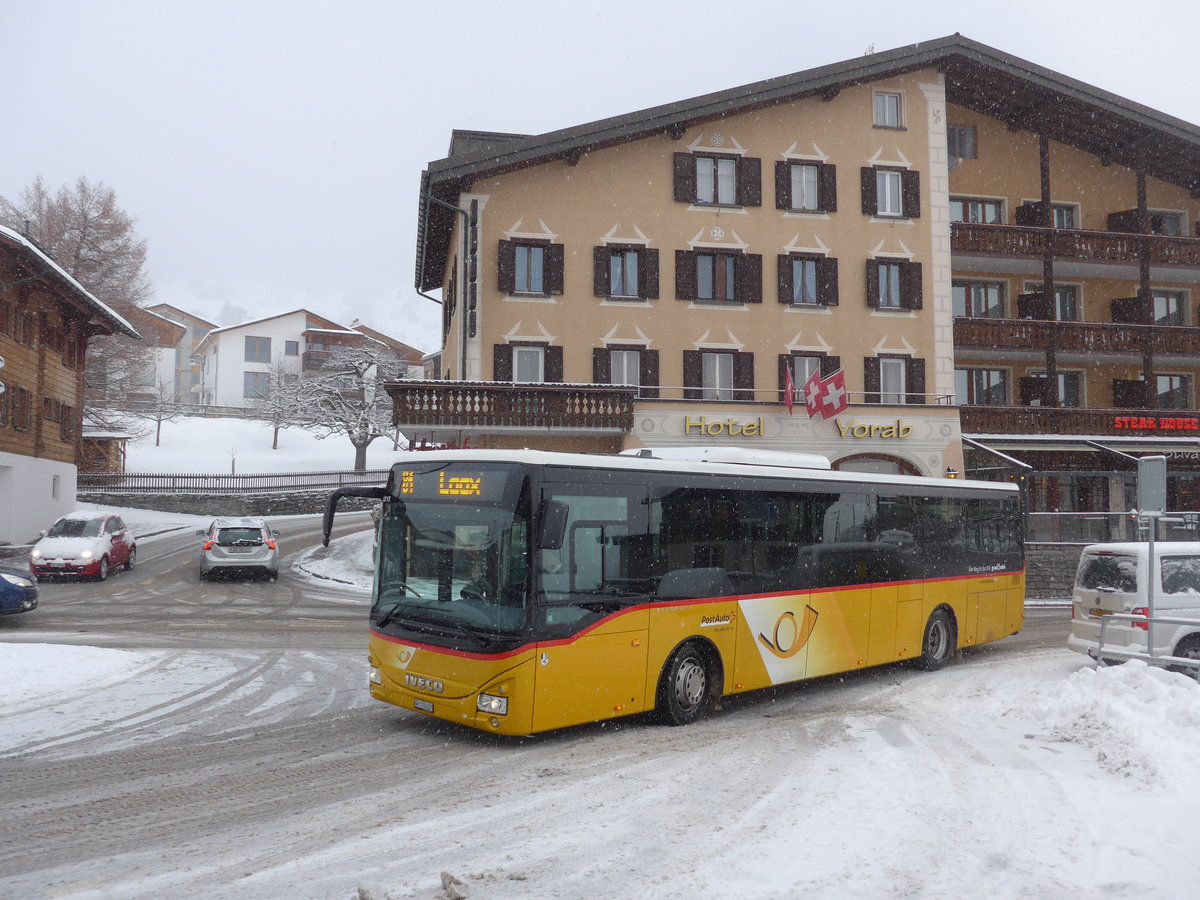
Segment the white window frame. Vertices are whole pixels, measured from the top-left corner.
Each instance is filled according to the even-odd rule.
[[[519,244],[514,245],[514,277],[513,288],[515,293],[523,293],[540,294],[545,293],[545,246],[534,244]]]
[[[794,162],[789,165],[790,183],[790,209],[805,212],[815,212],[820,210],[821,206],[819,176],[819,167],[812,163]]]
[[[734,358],[733,353],[702,351],[701,358],[701,374],[702,400],[732,400],[734,387]]]
[[[730,157],[706,156],[697,155],[695,159],[696,189],[696,203],[713,205],[732,206],[737,204],[737,176],[738,160]]]
[[[907,377],[907,360],[900,358],[879,358],[880,387],[880,402],[884,405],[903,405],[906,399]]]
[[[610,296],[621,298],[639,298],[638,285],[638,251],[633,249],[612,249],[610,253],[609,263],[610,285]]]
[[[878,216],[904,217],[903,200],[903,174],[899,170],[878,168],[876,172],[876,212]]]
[[[609,350],[610,378],[610,383],[614,385],[624,385],[640,387],[641,351],[628,349]]]
[[[903,262],[895,259],[879,259],[878,264],[878,308],[885,309],[903,309]]]
[[[874,125],[878,127],[891,128],[904,128],[904,123],[902,94],[898,92],[876,91],[874,95]]]
[[[519,383],[545,383],[545,348],[541,346],[530,346],[518,345],[513,347],[513,381]],[[536,378],[523,377],[531,374],[536,375]]]

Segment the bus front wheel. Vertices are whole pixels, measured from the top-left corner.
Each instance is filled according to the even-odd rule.
[[[684,725],[692,723],[702,716],[708,704],[710,688],[710,674],[705,655],[696,642],[690,641],[683,644],[674,651],[663,671],[658,688],[657,711],[664,722],[671,725]]]
[[[955,649],[956,641],[956,631],[953,621],[945,609],[936,609],[931,615],[926,625],[922,643],[922,656],[917,660],[919,667],[927,671],[935,671],[944,667],[950,659]]]

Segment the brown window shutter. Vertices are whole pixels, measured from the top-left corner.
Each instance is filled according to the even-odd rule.
[[[902,304],[904,308],[916,310],[923,308],[922,263],[913,261],[908,261],[901,264],[901,288]]]
[[[757,254],[739,254],[734,258],[735,272],[735,285],[736,299],[741,302],[748,303],[762,303],[762,256]]]
[[[1140,380],[1112,380],[1112,405],[1117,408],[1140,409],[1147,409],[1151,408],[1148,397],[1147,382]]]
[[[792,257],[787,254],[778,254],[777,259],[777,273],[778,303],[791,304],[793,297],[793,277]]]
[[[686,349],[683,353],[683,371],[684,399],[701,399],[702,393],[702,359],[700,351]]]
[[[1014,211],[1014,221],[1016,225],[1038,227],[1048,226],[1048,219],[1051,207],[1043,205],[1040,201],[1029,201],[1018,205]]]
[[[878,357],[865,357],[864,362],[864,385],[865,395],[864,402],[877,404],[881,402],[880,390],[881,382],[880,361]]]
[[[690,203],[696,198],[696,174],[694,156],[689,153],[675,153],[673,157],[673,198],[677,201]]]
[[[676,298],[680,300],[695,301],[697,294],[696,252],[692,251],[676,250],[675,255],[675,284]]]
[[[1050,395],[1050,380],[1044,376],[1031,376],[1019,378],[1019,403],[1023,406],[1051,406]]]
[[[905,403],[921,405],[926,403],[925,392],[925,359],[911,358],[905,361],[907,393]]]
[[[550,244],[545,246],[544,288],[546,294],[562,294],[564,290],[564,246],[560,244]]]
[[[830,214],[837,211],[836,165],[821,163],[818,168],[818,184],[819,210]]]
[[[511,382],[513,378],[513,353],[512,346],[507,344],[496,344],[493,348],[493,380],[499,382]]]
[[[735,352],[733,355],[734,399],[746,401],[752,401],[754,397],[754,354],[750,352]]]
[[[644,299],[659,299],[659,253],[658,249],[644,248],[638,251],[638,296]]]
[[[832,355],[821,356],[820,370],[822,377],[827,377],[838,371],[841,367],[840,356]]]
[[[775,201],[777,209],[786,210],[791,208],[791,164],[786,161],[775,161]]]
[[[564,376],[563,347],[551,345],[544,348],[544,380],[548,383],[563,383]]]
[[[867,306],[874,308],[878,308],[879,304],[879,261],[875,259],[868,259],[866,262],[866,288]]]
[[[819,302],[827,306],[838,305],[839,297],[838,259],[830,257],[817,260],[817,292]]]
[[[902,189],[902,198],[903,216],[911,218],[918,218],[921,214],[920,183],[920,172],[915,170],[907,170],[901,173]]]
[[[737,198],[739,205],[757,207],[762,205],[761,166],[761,159],[755,158],[742,158],[737,165]]]
[[[860,172],[861,181],[862,211],[864,215],[875,216],[878,210],[876,172],[873,167],[863,167]]]
[[[659,398],[659,351],[655,350],[644,349],[640,351],[639,366],[641,385],[638,395],[645,398]]]
[[[497,290],[510,295],[515,291],[515,245],[512,241],[500,240],[498,250]]]
[[[610,265],[611,251],[605,246],[595,246],[594,251],[594,267],[593,280],[594,296],[605,297],[611,293],[610,283],[611,276]]]
[[[611,383],[611,376],[610,353],[609,348],[593,348],[592,382],[598,384],[607,384]]]

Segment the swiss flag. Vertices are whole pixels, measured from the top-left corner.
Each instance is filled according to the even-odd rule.
[[[822,382],[819,371],[814,371],[812,375],[807,379],[802,388],[806,409],[809,417],[823,417],[820,405],[820,401],[822,394]]]
[[[791,366],[790,364],[785,367],[784,402],[789,414],[792,416],[795,398],[795,386],[792,374]]]
[[[831,375],[819,381],[818,414],[825,419],[831,418],[848,408],[848,395],[845,384],[844,370],[840,369]]]

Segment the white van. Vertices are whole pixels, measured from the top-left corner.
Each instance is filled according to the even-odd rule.
[[[1089,545],[1084,550],[1079,563],[1073,593],[1071,632],[1068,641],[1068,648],[1095,658],[1104,617],[1116,613],[1147,616],[1149,591],[1153,589],[1155,618],[1195,620],[1195,624],[1153,624],[1154,655],[1200,659],[1200,542],[1155,542],[1155,578],[1149,578],[1149,545],[1145,543],[1113,543]],[[1148,653],[1148,629],[1145,623],[1112,620],[1106,629],[1104,646],[1106,661],[1120,662],[1127,658],[1124,653]]]

